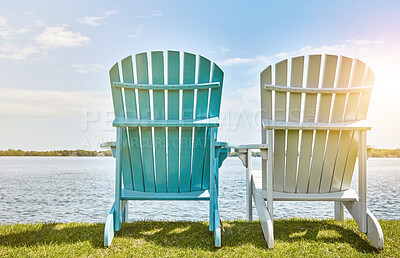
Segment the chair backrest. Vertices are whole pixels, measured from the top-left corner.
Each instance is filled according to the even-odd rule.
[[[141,120],[191,120],[195,119],[219,117],[223,77],[223,72],[217,65],[204,57],[185,52],[173,51],[152,51],[154,52],[137,54],[134,59],[131,55],[121,61],[121,73],[118,62],[110,69],[110,76],[115,118],[135,118]],[[210,149],[208,137],[210,137],[208,128],[199,127],[126,127],[122,129],[122,178],[124,188],[137,191],[154,192],[188,192],[209,189],[209,161]],[[201,87],[196,90],[196,85],[209,83],[212,82],[219,82],[219,87]],[[119,82],[138,85],[129,87],[114,87]],[[174,87],[181,84],[183,87]]]
[[[365,120],[372,88],[374,81],[374,76],[371,70],[360,60],[341,56],[329,55],[311,55],[307,57],[301,56],[279,62],[273,66],[268,66],[261,74],[261,113],[262,119],[291,122],[312,123],[327,123]],[[320,130],[274,130],[274,156],[273,187],[274,191],[297,193],[324,193],[341,191],[349,189],[358,152],[358,131]],[[262,142],[266,143],[265,130],[262,130]],[[266,173],[266,165],[263,163],[263,173]],[[304,90],[300,88],[311,88],[316,90]],[[342,87],[345,91],[337,90]],[[297,87],[296,91],[291,87]]]

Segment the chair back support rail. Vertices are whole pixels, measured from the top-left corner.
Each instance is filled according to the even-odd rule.
[[[173,51],[154,51],[150,53],[139,53],[135,57],[129,56],[113,66],[110,71],[110,79],[115,115],[114,126],[122,128],[120,140],[121,148],[122,183],[124,189],[145,192],[169,193],[192,192],[210,189],[210,136],[216,139],[216,135],[210,135],[211,127],[218,127],[223,77],[223,72],[217,65],[204,57],[185,52]]]
[[[328,193],[349,190],[358,151],[358,143],[360,135],[360,130],[369,130],[368,126],[355,130],[351,127],[343,129],[338,128],[330,129],[329,125],[345,125],[350,126],[354,122],[365,120],[374,81],[374,76],[369,67],[359,60],[336,55],[311,55],[307,57],[302,56],[284,60],[273,66],[268,66],[261,74],[260,86],[261,94],[261,114],[264,124],[288,125],[293,128],[276,127],[277,129],[262,127],[262,143],[267,143],[267,131],[273,134],[273,146],[269,145],[273,152],[273,190],[278,192],[299,193]],[[262,164],[263,188],[266,189],[266,175],[267,164]],[[316,130],[306,128],[306,124],[316,124]]]

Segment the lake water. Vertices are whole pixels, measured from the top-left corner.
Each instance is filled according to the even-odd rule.
[[[107,157],[0,157],[0,223],[29,222],[70,222],[74,221],[89,222],[104,222],[113,202],[114,190],[114,175],[115,159]],[[378,219],[400,219],[400,159],[386,159],[370,158],[368,162],[368,207]],[[208,202],[190,201],[186,202],[156,201],[129,201],[129,220],[208,220]],[[226,160],[220,170],[220,213],[222,220],[245,219],[245,170],[238,158],[231,157]],[[274,202],[274,208],[275,216],[279,218],[300,217],[333,218],[333,202]],[[260,158],[254,158],[253,169],[260,169]],[[354,176],[353,188],[357,186],[356,182],[357,176]],[[253,216],[257,219],[257,213],[254,208]],[[347,212],[345,216],[350,217]]]

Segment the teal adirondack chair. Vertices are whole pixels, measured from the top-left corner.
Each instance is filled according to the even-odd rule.
[[[117,130],[116,142],[103,143],[101,147],[110,147],[116,160],[115,201],[106,221],[104,236],[104,246],[110,246],[115,232],[121,229],[121,222],[126,222],[128,215],[127,200],[209,200],[209,230],[214,231],[215,247],[221,247],[220,217],[218,207],[218,170],[230,150],[224,143],[218,143],[217,139],[223,78],[223,72],[217,65],[204,57],[185,52],[173,51],[155,51],[150,53],[140,53],[133,57],[129,56],[122,60],[120,66],[117,62],[110,70],[110,77],[115,117],[113,125]]]

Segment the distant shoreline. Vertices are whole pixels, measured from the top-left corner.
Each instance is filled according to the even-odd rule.
[[[28,151],[9,149],[7,150],[0,150],[0,156],[7,157],[112,157],[112,153],[111,150],[100,151],[82,150],[64,150],[42,151]],[[394,149],[379,149],[373,148],[368,150],[368,157],[375,158],[400,158],[400,148]],[[228,153],[228,157],[237,157],[237,152]],[[261,157],[261,152],[253,152],[253,157]]]
[[[37,157],[43,157],[56,158],[61,157],[61,158],[65,157],[66,158],[73,157],[80,158],[78,157],[93,158],[101,158],[105,157],[108,158],[112,158],[112,156],[43,156],[45,155],[41,156],[37,155],[38,156],[26,156],[28,155],[22,156],[18,156],[16,155],[12,156],[0,155],[0,158],[5,157],[5,158],[10,157],[19,157],[24,158],[24,157],[28,158]],[[386,159],[400,159],[400,157],[368,157],[369,160],[369,158]],[[229,159],[231,157],[236,157],[237,159],[237,155],[228,155]],[[257,158],[261,158],[261,156],[252,155],[252,156]]]
[[[60,157],[62,158],[77,157],[77,158],[82,157],[99,158],[104,158],[102,157],[112,158],[112,156],[99,156],[101,155],[97,156],[47,156],[43,155],[29,156],[28,155],[20,156],[15,155],[13,156],[0,155],[0,158],[5,157],[19,157],[24,158],[24,157],[28,158],[37,157],[43,157],[56,158]]]
[[[76,150],[64,150],[42,151],[28,151],[8,149],[9,150],[0,150],[0,156],[5,156],[12,157],[16,156],[21,157],[56,157],[107,157],[107,156],[111,157],[113,155],[112,154],[111,150],[101,151]]]

